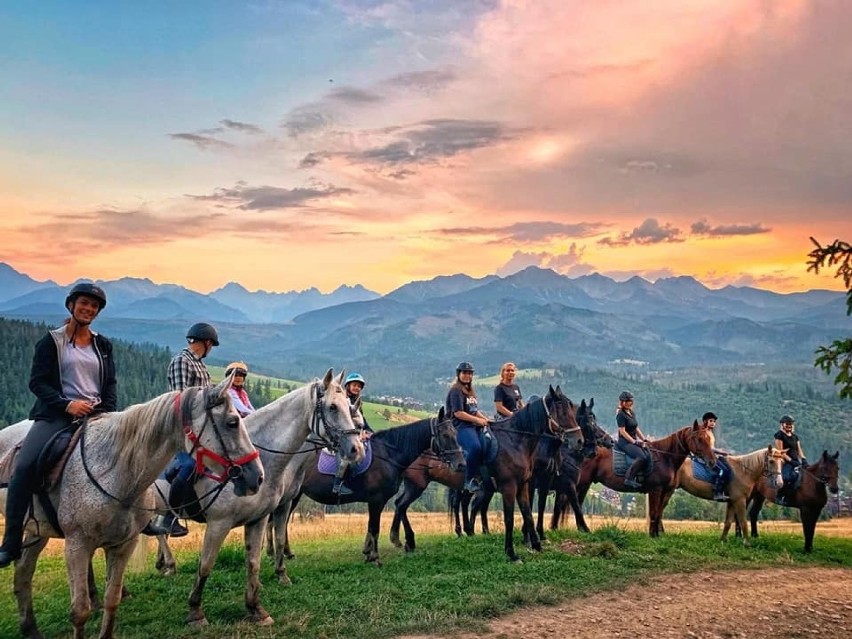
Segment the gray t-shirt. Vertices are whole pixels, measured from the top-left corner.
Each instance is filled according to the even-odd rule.
[[[97,355],[93,346],[80,347],[69,342],[65,344],[61,360],[60,371],[63,394],[68,400],[84,400],[98,403],[100,399],[99,383],[100,367]]]

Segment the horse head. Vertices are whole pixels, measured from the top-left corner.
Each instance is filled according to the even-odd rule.
[[[820,483],[825,485],[832,494],[837,494],[839,490],[838,485],[839,465],[838,461],[839,455],[839,450],[833,455],[829,455],[826,449],[824,450],[815,470],[808,469],[808,471],[815,475],[817,479]]]
[[[464,454],[458,442],[456,429],[452,421],[445,413],[443,405],[439,410],[437,417],[431,420],[432,437],[431,442],[431,452],[454,472],[463,472],[465,468]]]
[[[175,408],[179,409],[189,454],[196,458],[198,469],[207,469],[203,474],[216,481],[222,482],[233,481],[235,495],[242,496],[256,494],[263,481],[263,468],[257,451],[251,441],[242,419],[233,406],[228,393],[233,379],[232,374],[214,387],[193,387],[178,393],[175,398]],[[219,475],[213,473],[213,469],[219,469]]]
[[[594,398],[591,398],[588,404],[583,398],[577,412],[577,420],[584,437],[583,453],[585,458],[591,458],[595,456],[597,447],[613,448],[614,444],[612,437],[602,428],[598,425],[594,411]]]
[[[707,427],[695,420],[686,437],[686,445],[688,450],[691,454],[704,460],[711,469],[715,468],[716,464],[716,455],[713,449],[710,431]]]
[[[340,450],[347,460],[357,463],[363,459],[365,452],[364,446],[360,439],[360,431],[353,419],[353,410],[342,384],[345,368],[336,377],[330,367],[322,380],[315,380],[312,391],[315,395],[313,415],[311,421],[311,431],[333,450]],[[360,412],[360,397],[356,404]]]
[[[544,403],[549,415],[549,427],[552,434],[562,438],[564,447],[578,451],[582,449],[584,442],[584,434],[577,420],[577,407],[563,392],[558,384],[555,389],[550,384],[548,392],[544,399]]]

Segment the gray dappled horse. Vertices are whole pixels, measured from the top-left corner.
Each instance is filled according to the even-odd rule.
[[[258,493],[249,499],[236,499],[232,491],[225,489],[217,496],[201,497],[200,502],[207,523],[196,580],[189,599],[188,623],[203,625],[207,622],[202,606],[203,591],[225,537],[235,527],[244,525],[245,555],[247,576],[245,602],[251,621],[263,625],[272,624],[274,620],[261,605],[259,599],[259,572],[264,530],[267,519],[300,474],[300,468],[310,456],[299,452],[303,445],[312,450],[321,447],[340,448],[346,458],[356,463],[362,459],[365,451],[351,417],[349,400],[341,384],[344,372],[335,377],[330,368],[322,380],[318,379],[279,398],[244,418],[250,437],[259,450],[266,474],[266,480]],[[159,565],[166,575],[174,571],[175,562],[164,537],[159,537]],[[196,491],[201,496],[209,492],[211,484],[203,478],[196,483]],[[157,490],[159,501],[167,491]]]
[[[233,478],[235,494],[248,495],[257,491],[264,480],[262,466],[238,413],[233,409],[228,394],[232,377],[211,388],[191,388],[181,392],[168,392],[145,403],[132,406],[122,412],[108,413],[89,420],[84,427],[83,435],[70,456],[59,483],[50,490],[50,498],[58,514],[59,532],[52,527],[36,499],[34,518],[28,520],[23,555],[15,564],[14,587],[18,605],[20,630],[27,638],[40,638],[32,606],[32,580],[38,557],[51,537],[65,537],[65,553],[71,597],[71,619],[75,639],[82,639],[91,608],[88,580],[88,569],[95,550],[102,546],[106,554],[107,578],[100,638],[113,638],[116,611],[120,601],[125,568],[143,528],[150,519],[154,503],[151,484],[180,449],[209,458],[208,465],[220,472],[224,481]],[[28,420],[0,430],[0,457],[23,439],[32,423]],[[5,512],[6,488],[0,491],[0,505]]]

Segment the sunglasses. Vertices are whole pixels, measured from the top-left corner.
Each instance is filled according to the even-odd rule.
[[[247,372],[246,371],[242,371],[238,370],[234,372],[234,377],[245,377],[247,376]]]

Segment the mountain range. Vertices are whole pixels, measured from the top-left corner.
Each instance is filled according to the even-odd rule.
[[[652,283],[637,276],[621,283],[597,273],[572,279],[547,269],[531,267],[510,276],[475,278],[460,274],[409,283],[383,296],[360,286],[343,286],[326,295],[314,288],[284,293],[252,292],[233,282],[207,295],[174,284],[156,284],[146,279],[127,278],[98,282],[106,291],[109,301],[96,326],[108,336],[180,348],[187,325],[199,320],[216,324],[222,344],[210,359],[243,359],[271,373],[310,376],[329,365],[405,375],[415,368],[430,374],[450,371],[457,361],[467,358],[493,370],[506,360],[607,368],[629,362],[658,369],[721,364],[812,363],[815,348],[850,333],[844,293],[825,290],[786,294],[750,287],[709,288],[690,276],[664,278]],[[62,303],[68,290],[51,281],[39,282],[0,262],[0,312],[1,316],[55,322],[63,317]]]

